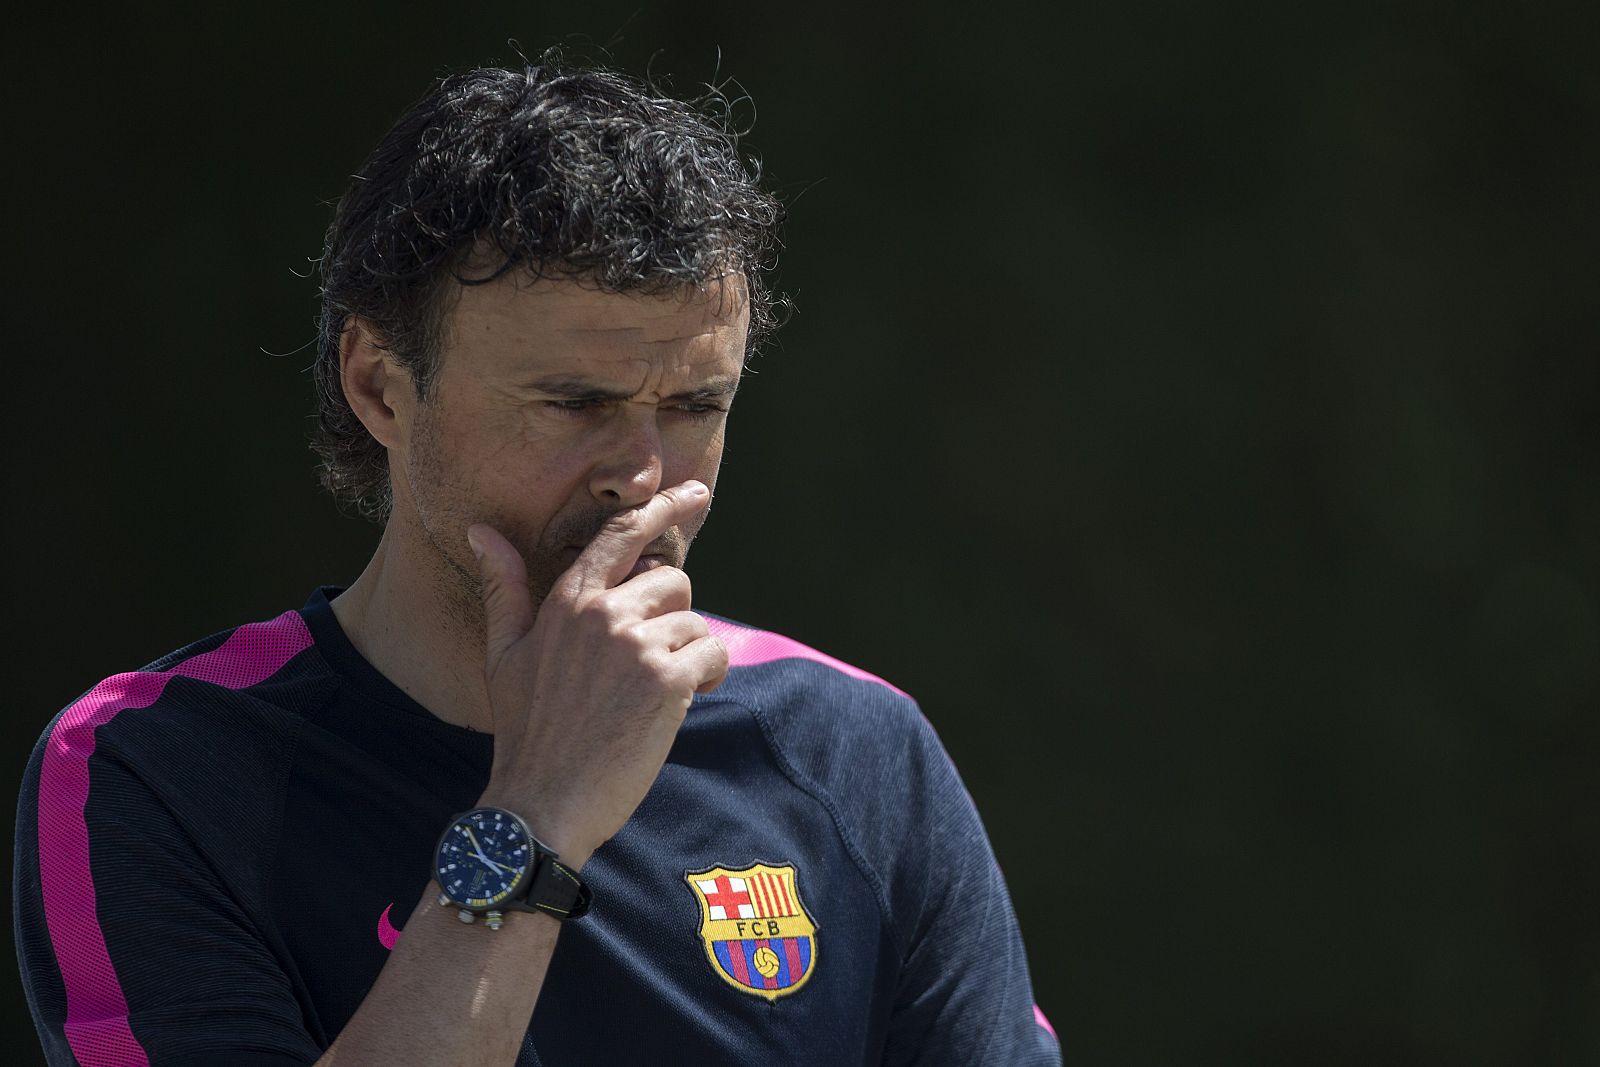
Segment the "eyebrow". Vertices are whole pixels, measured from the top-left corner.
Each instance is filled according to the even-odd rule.
[[[527,384],[529,388],[549,394],[574,399],[628,400],[635,394],[631,391],[617,389],[579,377],[564,375],[542,377]],[[670,394],[663,399],[698,401],[723,399],[733,396],[738,384],[738,378],[718,377],[699,387]]]

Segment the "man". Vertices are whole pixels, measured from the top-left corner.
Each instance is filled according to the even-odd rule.
[[[301,609],[221,632],[96,686],[57,715],[37,746],[21,792],[15,884],[17,940],[31,1007],[50,1063],[168,1067],[592,1063],[1058,1064],[1060,1050],[1033,1002],[1015,914],[971,800],[914,701],[885,682],[788,639],[693,609],[684,559],[712,500],[730,407],[749,351],[774,324],[765,280],[782,211],[741,164],[734,139],[694,110],[613,72],[545,67],[477,71],[445,80],[383,139],[340,204],[325,247],[318,449],[333,494],[385,524],[371,563],[349,588],[319,587]]]

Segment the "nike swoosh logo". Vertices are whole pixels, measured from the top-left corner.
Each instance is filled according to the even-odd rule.
[[[395,928],[390,921],[389,915],[392,903],[381,913],[377,926],[377,936],[379,941],[386,950],[393,950],[403,931]]]

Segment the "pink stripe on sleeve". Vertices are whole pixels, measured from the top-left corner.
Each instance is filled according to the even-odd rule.
[[[112,964],[98,917],[85,812],[90,790],[89,761],[96,747],[96,729],[124,711],[153,705],[172,677],[190,677],[235,690],[255,685],[276,673],[295,655],[314,643],[298,611],[288,611],[273,620],[239,626],[218,648],[183,661],[162,672],[127,672],[105,679],[66,710],[51,731],[41,763],[38,803],[38,849],[45,916],[66,992],[65,1036],[82,1067],[148,1067],[148,1056],[131,1032],[125,997]]]
[[[883,679],[780,634],[741,626],[709,617],[705,620],[711,634],[721,639],[729,651],[730,667],[750,666],[785,659],[806,659],[827,665],[851,677],[880,684],[904,696],[909,694]]]
[[[1049,1033],[1053,1039],[1054,1037],[1059,1043],[1059,1039],[1052,1025],[1036,1003],[1033,1008],[1035,1022]]]

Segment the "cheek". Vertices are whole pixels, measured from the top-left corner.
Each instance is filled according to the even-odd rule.
[[[714,490],[721,463],[722,453],[722,437],[719,432],[714,445],[705,449],[700,460],[701,466],[701,471],[697,476]]]
[[[423,408],[413,429],[409,447],[408,463],[410,480],[419,499],[436,495],[438,487],[454,482],[453,468],[455,464],[452,434],[450,428],[437,413],[428,408]]]
[[[506,485],[516,483],[517,457],[521,450],[514,434],[508,438],[503,429],[467,413],[453,412],[447,417],[439,413],[418,422],[413,438],[412,479],[419,505],[436,513],[479,514],[500,497]]]
[[[496,411],[465,413],[448,428],[449,471],[460,489],[489,492],[505,484],[526,484],[528,477],[541,469],[536,457],[546,454],[547,444],[530,432],[524,420]]]
[[[726,430],[726,420],[710,428],[688,427],[669,442],[667,462],[671,468],[681,469],[684,477],[694,477],[704,480],[714,478],[722,456]]]

